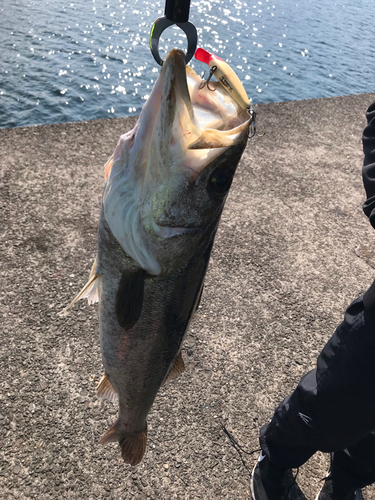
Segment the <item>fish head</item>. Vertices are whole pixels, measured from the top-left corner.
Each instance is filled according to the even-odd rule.
[[[223,88],[219,82],[213,82],[201,88],[201,80],[193,70],[185,65],[185,54],[181,51],[173,48],[167,56],[159,76],[134,129],[121,137],[107,171],[107,181],[103,196],[104,216],[113,234],[127,254],[135,260],[138,265],[152,275],[164,276],[172,273],[213,240],[224,204],[231,185],[236,168],[246,144],[250,119],[248,112],[240,107]]]

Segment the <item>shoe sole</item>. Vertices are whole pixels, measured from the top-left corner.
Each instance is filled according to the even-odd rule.
[[[254,467],[252,471],[251,478],[251,482],[250,486],[252,498],[252,500],[257,500],[254,490],[254,473],[256,468],[258,464],[258,462],[257,462]],[[292,489],[290,492],[292,493],[294,485],[293,487],[293,484],[294,484],[297,486],[298,490],[298,498],[306,500],[306,498],[303,493],[298,486],[297,483],[293,483],[291,485]],[[360,498],[355,500],[365,500]]]
[[[362,494],[362,491],[360,490],[356,490],[355,495],[355,500],[364,500],[364,498]],[[320,490],[315,499],[315,500],[319,500],[319,498],[320,492],[323,490]]]

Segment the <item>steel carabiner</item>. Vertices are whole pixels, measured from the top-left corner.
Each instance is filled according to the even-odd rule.
[[[159,54],[159,39],[163,31],[170,26],[175,24],[184,31],[187,38],[188,46],[185,58],[185,63],[188,64],[194,55],[197,45],[198,40],[197,31],[194,25],[188,21],[190,5],[190,0],[166,0],[164,16],[156,20],[151,29],[150,38],[150,46],[151,52],[156,62],[162,67],[164,61]]]

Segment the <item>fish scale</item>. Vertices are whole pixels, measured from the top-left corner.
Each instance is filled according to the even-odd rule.
[[[183,52],[174,48],[167,56],[159,77],[134,129],[121,137],[114,154],[105,165],[105,185],[99,224],[97,257],[87,283],[71,304],[84,297],[91,302],[99,299],[99,324],[101,351],[105,373],[98,387],[98,396],[119,404],[118,419],[101,439],[102,445],[116,440],[120,444],[122,457],[126,463],[137,466],[145,453],[147,438],[147,417],[160,387],[166,380],[175,378],[185,370],[181,353],[182,343],[201,298],[204,280],[221,214],[239,161],[247,141],[250,116],[216,83],[215,92],[201,87],[201,81],[194,71],[185,67]]]

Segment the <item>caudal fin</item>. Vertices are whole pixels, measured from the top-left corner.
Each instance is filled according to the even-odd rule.
[[[117,421],[101,439],[99,443],[104,445],[111,442],[118,441],[122,450],[122,457],[125,463],[127,463],[133,466],[139,464],[142,459],[145,452],[147,440],[147,425],[144,430],[136,433],[131,434],[123,431],[121,431],[119,421]]]

